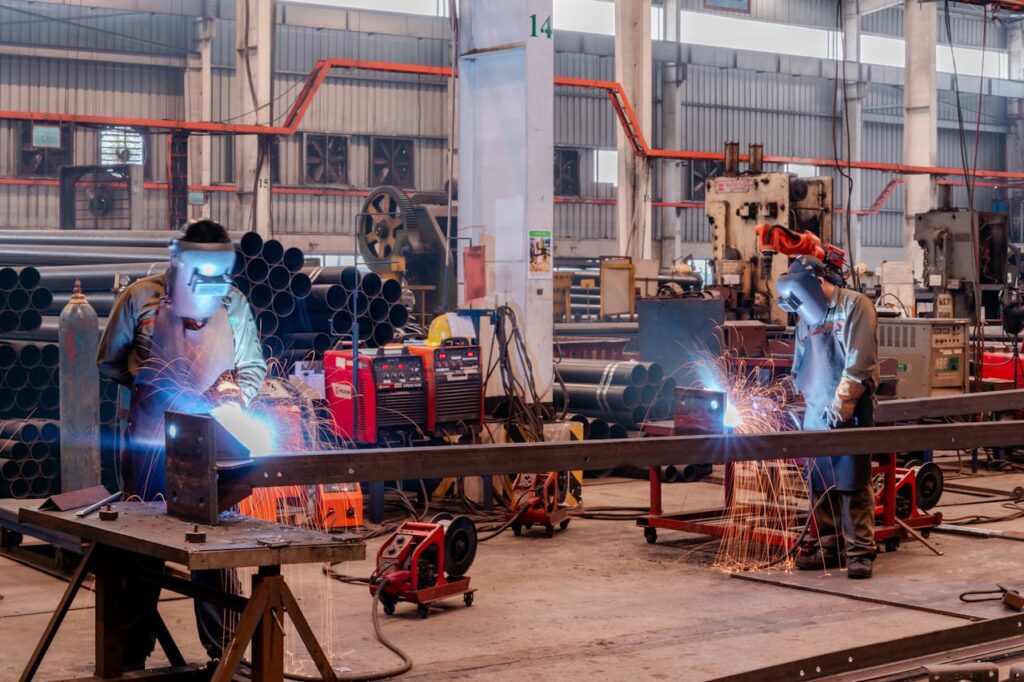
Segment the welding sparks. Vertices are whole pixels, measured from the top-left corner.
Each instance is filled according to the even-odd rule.
[[[275,440],[273,430],[270,425],[243,411],[242,407],[235,403],[226,403],[211,409],[211,416],[244,446],[248,448],[251,456],[255,457],[269,455],[275,451]]]
[[[725,427],[729,429],[735,429],[741,426],[742,420],[739,410],[731,400],[727,400],[725,409],[723,422]]]

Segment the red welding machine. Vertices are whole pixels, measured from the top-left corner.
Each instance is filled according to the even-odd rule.
[[[429,432],[438,436],[446,435],[449,428],[461,425],[476,427],[483,422],[483,373],[481,367],[480,348],[464,338],[450,338],[445,340],[442,346],[407,346],[410,352],[422,358],[427,385],[426,427]]]
[[[470,578],[465,575],[474,560],[477,547],[477,535],[475,525],[466,517],[442,513],[435,516],[430,523],[405,522],[378,550],[376,567],[370,582],[370,592],[375,596],[378,592],[386,614],[393,615],[397,601],[404,601],[417,604],[420,616],[426,619],[430,604],[461,594],[467,606],[472,606],[474,590],[470,589]]]
[[[523,528],[530,529],[534,524],[544,528],[546,537],[553,537],[555,525],[564,531],[570,524],[569,514],[572,508],[579,506],[582,492],[582,479],[578,472],[548,472],[537,474],[521,474],[516,478],[513,488],[513,506],[505,515],[515,536],[521,535]]]
[[[350,349],[325,352],[325,390],[332,414],[335,432],[341,437],[367,444],[384,444],[402,440],[410,434],[422,434],[426,424],[426,388],[422,358],[409,353],[403,346],[359,353],[357,374]],[[354,411],[357,425],[353,427]]]

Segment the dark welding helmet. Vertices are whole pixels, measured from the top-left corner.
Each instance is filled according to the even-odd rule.
[[[776,282],[776,288],[779,295],[778,304],[781,309],[787,312],[796,313],[808,326],[815,327],[823,323],[828,311],[829,303],[818,277],[826,277],[824,264],[818,259],[808,256],[798,256],[791,264],[788,272],[779,276]]]
[[[233,243],[200,243],[176,239],[170,245],[171,264],[168,271],[170,298],[175,314],[184,318],[204,320],[210,318],[229,293],[231,285],[231,274],[236,256]]]

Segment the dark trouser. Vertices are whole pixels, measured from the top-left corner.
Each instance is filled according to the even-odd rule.
[[[845,545],[847,558],[862,557],[874,558],[877,550],[874,538],[874,520],[875,499],[870,484],[854,492],[833,490],[824,492],[812,490],[810,503],[815,512],[815,522],[817,527],[818,541],[823,552],[835,552],[841,550],[840,537]]]
[[[125,636],[125,665],[128,670],[144,669],[146,659],[155,650],[156,636],[151,617],[156,614],[160,590],[158,586],[128,577],[124,590],[124,599],[132,608]],[[233,635],[235,614],[227,613],[216,605],[196,599],[194,603],[199,638],[211,659],[220,659],[224,649]],[[191,579],[196,586],[238,594],[242,593],[236,570],[205,570],[192,572]],[[139,558],[139,566],[150,571],[158,572],[163,570],[163,561],[148,558]]]
[[[152,620],[157,611],[160,590],[158,586],[131,578],[132,572],[126,571],[127,577],[123,596],[132,609],[125,638],[125,663],[129,670],[143,668],[146,660],[155,648],[156,636]],[[138,494],[148,501],[164,493],[163,477],[164,465],[163,453],[150,449],[149,453],[136,451],[134,459],[122,462],[126,495]],[[233,635],[235,614],[227,613],[218,606],[195,599],[194,603],[199,639],[212,659],[220,658],[224,648]],[[198,586],[241,595],[241,585],[235,569],[192,571],[191,581]],[[158,572],[163,571],[163,561],[139,556],[139,567]]]

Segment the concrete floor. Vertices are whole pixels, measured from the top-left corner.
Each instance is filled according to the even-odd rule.
[[[411,606],[399,604],[396,616],[384,618],[386,635],[410,653],[416,665],[406,679],[433,680],[704,680],[826,652],[966,624],[965,616],[993,617],[1007,614],[998,603],[967,606],[957,600],[963,590],[1020,586],[1020,543],[936,534],[931,537],[945,554],[937,557],[918,543],[908,542],[896,553],[880,555],[872,581],[849,581],[843,572],[794,574],[774,569],[753,574],[767,583],[737,579],[713,569],[714,545],[695,543],[695,537],[663,531],[658,545],[646,545],[642,532],[630,523],[575,519],[569,529],[548,540],[536,532],[517,538],[508,532],[481,546],[471,574],[478,592],[472,609],[455,600],[422,621]],[[315,566],[285,572],[336,665],[363,672],[392,666],[398,660],[375,641],[369,616],[371,601],[365,588],[324,579]],[[0,680],[16,680],[64,587],[63,581],[0,558]],[[93,660],[92,593],[82,592],[36,679],[53,680],[90,674]],[[635,479],[603,479],[585,484],[587,505],[637,505],[646,503],[646,483]],[[162,602],[160,610],[187,658],[201,660],[190,601],[173,597]],[[707,482],[667,486],[666,508],[671,511],[717,504],[721,488]],[[1024,483],[1024,474],[999,474],[956,481],[1009,491]],[[945,507],[947,517],[978,513],[1004,514],[998,503]],[[857,595],[948,611],[945,615],[856,600]],[[365,576],[372,570],[371,560],[336,567],[337,572]],[[312,674],[312,666],[294,651],[290,670]],[[1024,530],[1024,519],[993,525],[1003,530]],[[963,495],[946,494],[944,504],[971,500]],[[788,583],[836,593],[829,594],[793,589]],[[291,634],[285,646],[299,648],[298,638]],[[380,540],[369,543],[367,555],[373,557]]]

